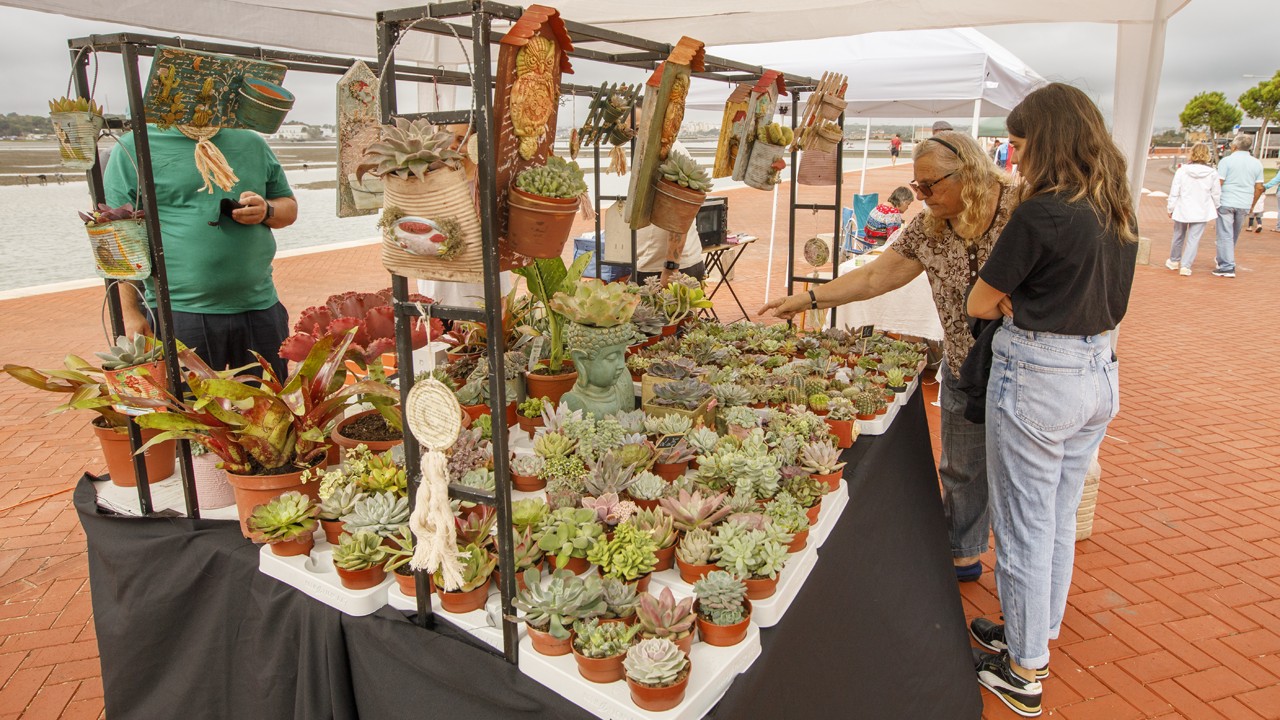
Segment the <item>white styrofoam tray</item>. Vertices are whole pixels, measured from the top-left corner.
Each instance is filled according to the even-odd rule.
[[[825,542],[848,503],[849,495],[847,482],[842,479],[837,490],[826,494],[823,498],[817,522],[810,527],[808,545],[819,549]]]
[[[260,547],[260,572],[294,587],[315,599],[349,615],[362,616],[370,614],[386,604],[388,589],[396,583],[389,575],[379,585],[363,590],[351,590],[343,586],[332,562],[332,546],[325,540],[322,530],[316,533],[315,547],[310,554],[291,557],[281,557],[274,554],[268,544]]]
[[[439,597],[433,593],[431,599],[432,608],[437,618],[443,619],[499,651],[503,650],[504,645],[502,628],[500,622],[500,595],[495,581],[491,585],[485,608],[461,614],[457,614],[445,611],[442,606]],[[405,612],[416,612],[417,608],[416,598],[405,595],[396,584],[388,590],[388,604],[395,609]],[[521,637],[526,636],[525,626],[521,623],[516,626]]]
[[[908,386],[906,391],[896,394],[895,400],[889,405],[886,413],[870,421],[856,419],[859,435],[879,435],[885,433],[901,407],[908,401],[919,385],[919,377],[916,377]]]
[[[760,629],[751,622],[745,640],[732,647],[718,647],[699,642],[693,643],[690,654],[691,670],[684,700],[673,709],[661,712],[649,712],[641,709],[632,702],[626,680],[603,684],[591,682],[581,677],[572,654],[550,657],[537,653],[527,637],[520,644],[519,667],[524,673],[598,717],[613,720],[695,720],[704,716],[722,697],[738,674],[746,670],[761,653]]]

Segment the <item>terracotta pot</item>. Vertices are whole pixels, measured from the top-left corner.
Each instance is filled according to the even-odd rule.
[[[689,668],[687,667],[676,683],[666,687],[651,687],[639,684],[629,678],[626,678],[632,700],[641,709],[653,712],[669,710],[676,707],[683,701],[688,682]]]
[[[579,375],[576,371],[553,375],[525,372],[526,396],[533,397],[546,398],[554,404],[558,404],[561,397],[572,389]],[[564,360],[564,367],[573,368],[572,361]]]
[[[775,594],[777,586],[781,576],[780,572],[775,578],[749,578],[743,581],[747,588],[747,598],[751,600],[760,600],[768,598]]]
[[[637,383],[642,382],[643,374],[642,372],[638,372],[633,370],[629,370],[630,376],[633,383]]]
[[[857,420],[868,421],[874,421],[876,416],[875,412],[870,414],[857,414],[856,417]]]
[[[474,423],[480,416],[492,414],[490,408],[487,404],[480,404],[476,405],[463,405],[462,409],[469,419],[470,423]]]
[[[655,510],[659,505],[659,500],[646,500],[632,497],[631,499],[636,505],[639,508],[647,510]]]
[[[677,463],[673,464],[655,463],[653,467],[653,472],[668,482],[671,482],[685,474],[689,464],[687,463]]]
[[[348,570],[335,566],[341,582],[346,589],[361,590],[372,588],[378,585],[385,579],[386,573],[382,566],[378,565],[359,571]]]
[[[136,477],[133,466],[129,435],[125,432],[117,432],[111,428],[100,426],[96,420],[90,423],[94,433],[98,438],[109,475],[113,484],[122,487],[136,487]],[[176,441],[166,441],[147,450],[144,455],[149,485],[173,475]],[[141,436],[144,443],[160,434],[162,430],[141,428]]]
[[[585,572],[590,568],[590,564],[585,557],[571,557],[564,568],[576,574],[581,574]],[[550,567],[555,567],[556,556],[552,554],[547,554],[546,557]]]
[[[623,580],[624,584],[633,585],[636,589],[637,593],[645,593],[649,588],[652,572],[643,575],[635,580]],[[605,573],[597,565],[597,573],[602,578],[606,577]]]
[[[308,555],[314,546],[314,536],[310,533],[306,533],[291,540],[284,540],[270,543],[271,552],[277,556],[282,557],[288,557]]]
[[[806,529],[794,534],[792,539],[788,546],[788,553],[796,553],[804,549],[807,545],[807,539],[809,534],[809,530],[807,527]]]
[[[618,624],[623,624],[629,627],[635,625],[638,621],[638,617],[634,614],[626,617],[608,618],[598,618],[598,622],[600,625],[617,623]]]
[[[821,501],[806,510],[806,515],[811,525],[811,526],[817,522],[821,509]]]
[[[461,614],[483,608],[486,602],[490,585],[493,580],[489,579],[480,586],[470,591],[462,592],[450,592],[437,588],[436,590],[441,602],[442,609],[449,613]]]
[[[668,325],[664,325],[662,328],[661,337],[667,337],[674,336],[678,328],[677,324],[672,324]]]
[[[837,439],[836,446],[842,449],[846,449],[852,446],[854,441],[853,434],[853,421],[847,420],[834,420],[827,417],[825,421],[829,428],[832,435],[835,435]]]
[[[511,474],[513,486],[514,490],[525,492],[534,492],[544,489],[547,481],[536,476],[530,476],[520,475],[513,472]]]
[[[718,568],[715,564],[695,565],[687,564],[676,554],[675,561],[681,577],[687,583],[692,584]]]
[[[699,604],[696,600],[694,606],[697,615],[696,624],[699,636],[702,641],[712,646],[723,647],[733,646],[743,641],[746,636],[751,617],[751,605],[750,600],[744,600],[744,607],[746,612],[743,620],[732,625],[717,625],[705,619],[698,611]]]
[[[674,566],[676,545],[674,544],[666,548],[661,548],[656,553],[658,561],[654,568],[654,572],[658,572],[670,569]]]
[[[391,573],[402,593],[408,597],[416,597],[416,576],[411,572],[407,574],[400,573],[398,570]],[[431,580],[428,574],[428,582],[430,588]]]
[[[605,658],[590,658],[583,655],[573,647],[572,651],[580,674],[587,680],[597,683],[611,683],[621,680],[626,676],[622,663],[625,653]]]
[[[517,415],[517,422],[520,428],[526,432],[530,438],[534,437],[537,428],[544,426],[544,419],[540,416],[533,418],[529,418],[522,415]]]
[[[326,451],[324,466],[329,467],[340,464],[342,460],[342,448],[330,441]]]
[[[570,234],[579,206],[579,198],[549,198],[527,193],[517,188],[513,184],[508,195],[508,227],[507,238],[514,252],[533,258],[555,258],[560,256]]]
[[[245,537],[252,537],[247,527],[246,521],[256,506],[267,502],[287,492],[297,490],[318,503],[320,482],[301,483],[300,478],[304,470],[294,470],[286,473],[267,475],[239,475],[228,471],[227,475],[228,481],[235,490],[236,504],[242,531]]]
[[[569,654],[572,650],[573,633],[571,629],[568,638],[562,640],[554,637],[547,631],[540,630],[531,626],[527,626],[527,631],[534,649],[541,654],[554,657]]]
[[[454,352],[446,351],[446,357],[449,362],[456,362],[465,358],[478,358],[485,353],[479,352]]]
[[[827,474],[811,474],[811,478],[825,483],[832,493],[839,489],[839,483],[842,477],[843,469]]]
[[[667,180],[660,180],[655,184],[650,218],[653,225],[681,236],[688,232],[706,197],[706,192],[691,189]]]
[[[878,417],[886,415],[888,410],[888,405],[885,406],[876,411],[876,416]]]
[[[328,543],[335,546],[339,544],[341,536],[344,532],[343,527],[344,523],[340,520],[329,520],[321,519],[320,524],[324,531],[326,539]]]
[[[379,411],[375,409],[362,412],[340,420],[335,426],[330,435],[330,440],[336,445],[345,450],[353,450],[358,444],[364,444],[374,454],[385,452],[403,443],[403,437],[386,441],[374,441],[353,439],[342,434],[343,430],[348,426],[361,419],[373,415],[378,415]]]

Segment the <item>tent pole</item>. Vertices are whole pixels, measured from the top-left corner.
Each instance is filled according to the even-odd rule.
[[[778,189],[778,185],[774,184],[772,193],[773,195],[767,267],[766,283],[764,295],[764,304],[769,303],[772,278],[772,272],[774,253],[777,213]]]
[[[973,116],[973,122],[971,134],[976,141],[979,137],[979,130],[981,107],[981,97],[975,100]]]
[[[862,166],[860,174],[859,195],[864,194],[865,188],[865,183],[868,161],[869,143],[871,128],[870,116],[866,121],[866,128],[864,138],[864,143],[862,161]]]

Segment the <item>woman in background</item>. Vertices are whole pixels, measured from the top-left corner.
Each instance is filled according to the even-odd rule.
[[[1167,203],[1167,209],[1174,222],[1174,226],[1170,255],[1165,266],[1171,270],[1178,270],[1181,276],[1190,276],[1201,237],[1208,223],[1216,220],[1221,194],[1221,185],[1216,170],[1212,167],[1209,147],[1203,143],[1197,143],[1191,148],[1189,162],[1178,169],[1173,180]]]
[[[1048,677],[1049,643],[1060,631],[1073,569],[1076,515],[1088,466],[1119,406],[1118,369],[1109,336],[1127,310],[1137,251],[1136,219],[1123,156],[1111,138],[1100,112],[1081,90],[1055,82],[1027,96],[1007,118],[1011,142],[1020,160],[1022,200],[998,239],[967,300],[970,316],[1003,320],[992,341],[992,359],[986,399],[988,480],[997,558],[995,571],[1005,625],[978,617],[969,627],[976,641],[997,654],[983,656],[977,663],[978,681],[1015,712],[1028,718],[1041,714],[1041,677]]]

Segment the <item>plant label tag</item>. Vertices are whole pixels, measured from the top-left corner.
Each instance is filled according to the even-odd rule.
[[[684,434],[671,434],[661,437],[655,444],[655,448],[660,449],[668,449],[677,446],[681,440],[685,437]]]
[[[533,339],[530,350],[527,370],[531,372],[534,370],[541,358],[543,348],[545,344],[545,337],[540,335]]]

